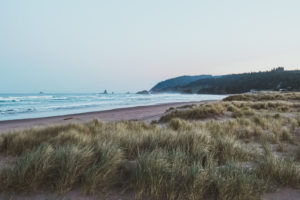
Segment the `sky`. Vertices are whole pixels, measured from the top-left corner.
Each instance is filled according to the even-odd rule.
[[[278,66],[283,66],[287,69],[300,69],[300,0],[185,0],[134,0],[25,0],[0,0],[0,93],[63,92],[101,92],[105,89],[116,92],[133,92],[144,89],[149,89],[161,80],[182,75],[194,75],[205,74],[220,75],[234,73],[270,70]]]

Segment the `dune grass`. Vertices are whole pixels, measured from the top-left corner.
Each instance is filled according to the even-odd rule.
[[[169,113],[162,117],[161,116],[160,122],[166,122],[172,119],[173,118],[178,117],[184,119],[190,119],[197,120],[206,118],[210,117],[214,117],[218,116],[223,115],[225,110],[224,106],[223,106],[219,104],[204,104],[206,105],[201,105],[197,107],[192,107],[192,109],[184,110],[175,110]]]
[[[300,100],[300,93],[298,92],[288,92],[284,93],[278,92],[256,92],[258,93],[250,94],[250,93],[234,95],[228,97],[223,100],[228,101],[262,101],[279,100],[286,100],[284,101],[293,100]]]
[[[236,118],[254,116],[256,112],[271,111],[279,113],[295,112],[299,112],[300,106],[300,95],[297,93],[288,94],[287,93],[288,97],[276,93],[272,95],[268,94],[265,98],[265,94],[257,95],[259,94],[246,94],[240,95],[230,96],[226,98],[222,102],[206,104],[197,106],[195,105],[188,107],[189,109],[174,108],[168,109],[166,114],[160,118],[159,122],[167,122],[174,118],[179,118],[187,120],[216,119],[230,113],[233,118]],[[297,121],[299,125],[300,119],[298,115]],[[275,100],[277,96],[280,96],[279,100]],[[293,102],[289,102],[290,99],[293,99]],[[298,98],[299,95],[299,102],[297,101],[295,102]]]
[[[149,124],[144,122],[130,121],[103,123],[97,119],[85,124],[71,124],[38,129],[32,129],[0,135],[0,155],[14,157],[14,161],[7,164],[0,165],[0,193],[28,193],[43,190],[59,193],[63,193],[79,188],[83,194],[94,194],[106,192],[113,190],[134,191],[137,199],[151,198],[156,199],[231,199],[235,200],[246,199],[259,199],[261,194],[277,187],[286,186],[295,187],[300,186],[299,156],[300,143],[298,133],[300,126],[299,116],[293,102],[282,101],[269,104],[269,97],[268,101],[227,101],[169,111],[160,121],[164,124]],[[289,112],[282,108],[283,105],[288,107]]]

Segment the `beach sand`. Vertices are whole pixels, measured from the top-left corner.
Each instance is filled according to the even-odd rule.
[[[141,106],[115,109],[104,111],[91,112],[58,116],[39,118],[28,119],[14,120],[0,121],[0,133],[8,132],[25,129],[36,127],[48,127],[46,126],[65,124],[71,123],[86,122],[96,118],[100,120],[105,122],[127,120],[141,120],[149,122],[159,119],[165,112],[168,108],[173,107],[178,107],[186,105],[198,104],[197,105],[215,101],[198,101],[196,102],[190,102],[170,103],[154,105],[146,106]]]

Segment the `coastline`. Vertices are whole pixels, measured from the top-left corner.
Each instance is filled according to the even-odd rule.
[[[149,122],[159,119],[165,112],[168,108],[173,107],[177,107],[186,105],[197,104],[197,105],[211,102],[215,102],[219,100],[205,100],[201,101],[181,102],[158,104],[155,105],[139,106],[123,108],[118,108],[109,110],[89,112],[74,114],[46,117],[39,118],[21,119],[12,120],[0,121],[0,133],[10,132],[20,130],[36,127],[45,127],[54,125],[58,125],[72,123],[83,123],[91,120],[96,118],[102,121],[106,122],[128,120],[141,120]]]

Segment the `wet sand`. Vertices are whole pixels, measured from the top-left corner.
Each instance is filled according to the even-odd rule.
[[[158,119],[163,115],[168,108],[194,104],[202,104],[215,101],[198,101],[196,102],[190,102],[170,103],[154,105],[146,106],[141,106],[115,109],[104,111],[91,112],[58,116],[40,118],[26,119],[14,120],[0,121],[0,133],[31,128],[36,127],[43,127],[62,124],[81,122],[86,122],[96,118],[101,120],[105,122],[127,120],[141,120],[150,122]]]

